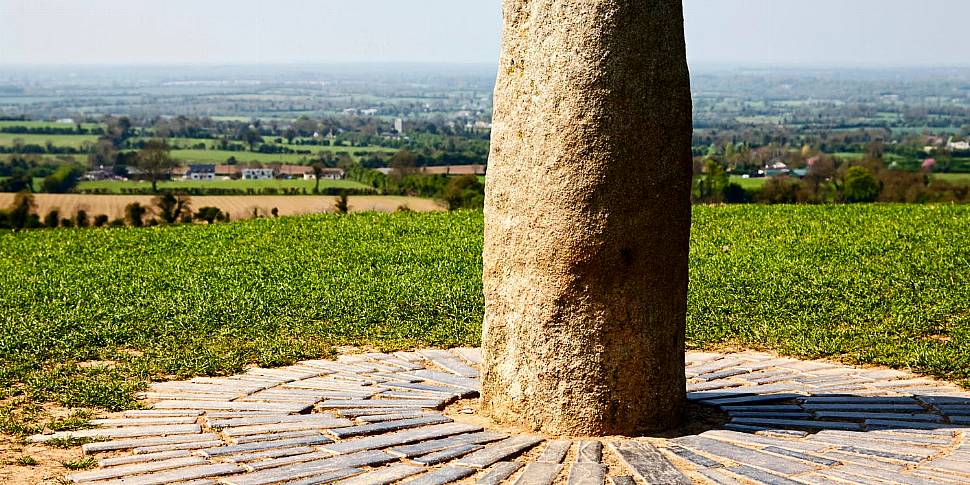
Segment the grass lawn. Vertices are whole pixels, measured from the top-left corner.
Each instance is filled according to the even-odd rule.
[[[735,183],[739,185],[746,190],[759,189],[763,187],[767,180],[768,179],[764,177],[756,178],[744,178],[740,176],[731,176],[729,179],[730,183]]]
[[[0,432],[30,432],[15,415],[44,402],[115,409],[133,405],[133,394],[150,380],[240,372],[246,364],[274,365],[331,354],[335,345],[374,345],[386,350],[417,346],[478,345],[482,312],[481,273],[482,213],[476,212],[330,215],[255,220],[210,226],[182,226],[141,229],[57,230],[0,234],[0,368],[0,398],[16,404],[0,407]],[[763,206],[696,207],[691,252],[688,341],[694,349],[727,345],[770,350],[802,357],[832,357],[849,362],[887,365],[970,383],[970,206],[876,205],[836,206]]]
[[[289,189],[293,188],[306,189],[309,193],[315,187],[315,181],[299,179],[291,180],[239,180],[188,181],[178,180],[159,182],[159,189],[179,189],[202,188],[225,189],[238,189],[242,190],[253,189],[257,190],[265,188]],[[123,181],[108,180],[104,181],[89,181],[79,182],[78,190],[105,189],[115,193],[121,193],[122,189],[150,188],[150,182],[144,181]],[[331,188],[366,189],[370,187],[355,181],[347,180],[320,180],[320,189]]]

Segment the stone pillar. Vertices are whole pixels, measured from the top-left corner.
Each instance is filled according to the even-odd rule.
[[[556,434],[571,435],[628,434],[677,427],[685,405],[684,351],[690,222],[691,146],[691,102],[681,0],[504,0],[504,37],[495,96],[491,151],[486,185],[484,259],[485,322],[482,409],[496,420]]]

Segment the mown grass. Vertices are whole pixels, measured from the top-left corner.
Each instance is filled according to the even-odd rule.
[[[298,359],[331,355],[335,345],[373,345],[387,350],[424,345],[478,345],[482,314],[481,273],[482,212],[451,213],[325,215],[248,221],[222,225],[135,229],[63,230],[0,234],[0,368],[0,396],[23,403],[54,402],[67,406],[99,406],[114,410],[133,405],[132,395],[150,380],[238,372],[247,364],[281,365]],[[696,207],[692,242],[688,334],[691,348],[732,345],[774,350],[802,357],[826,357],[905,368],[970,384],[970,258],[970,206],[756,206]]]

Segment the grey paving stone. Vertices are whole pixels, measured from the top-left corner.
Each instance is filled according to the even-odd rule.
[[[428,415],[423,417],[387,421],[340,428],[329,429],[328,432],[341,439],[352,437],[383,433],[405,429],[429,425],[448,423],[452,422],[452,419],[442,415]]]
[[[193,451],[187,450],[174,450],[172,451],[165,451],[161,452],[136,455],[131,455],[108,458],[103,458],[98,460],[99,467],[105,467],[162,460],[191,456]]]
[[[790,457],[828,467],[840,465],[842,463],[837,460],[834,460],[822,457],[778,447],[770,446],[763,449],[762,451],[766,452]]]
[[[260,411],[284,413],[288,414],[293,413],[300,413],[308,410],[313,406],[309,404],[289,404],[235,401],[193,401],[167,400],[158,402],[152,406],[156,409],[182,409],[205,410],[240,411]]]
[[[723,464],[682,447],[674,445],[664,449],[665,450],[683,459],[703,468],[719,468],[723,467]]]
[[[792,427],[816,429],[858,430],[862,429],[860,423],[813,420],[780,419],[770,418],[758,418],[736,417],[731,420],[732,423],[778,427]]]
[[[141,447],[137,447],[132,450],[133,453],[138,454],[147,454],[177,450],[197,450],[207,448],[218,447],[224,445],[223,441],[219,439],[213,439],[215,440],[196,441],[163,445],[158,445]]]
[[[614,476],[610,477],[610,482],[614,485],[637,485],[635,480],[631,476],[627,476]]]
[[[339,454],[403,445],[431,439],[442,438],[448,436],[483,431],[481,426],[459,423],[448,423],[396,432],[326,445],[322,448],[328,451]]]
[[[423,455],[459,445],[488,443],[508,438],[508,435],[501,433],[484,431],[486,432],[472,433],[431,440],[423,441],[414,444],[395,447],[387,450],[391,454],[398,455],[404,457],[411,457]]]
[[[577,445],[576,463],[602,463],[602,443],[598,441],[579,441]]]
[[[940,423],[927,422],[909,421],[885,419],[866,419],[864,422],[868,430],[869,429],[889,428],[918,429],[939,429],[947,426]]]
[[[340,485],[384,485],[392,483],[425,471],[424,467],[405,464],[394,464],[378,469],[337,482]]]
[[[603,485],[605,480],[606,470],[606,466],[596,463],[574,463],[570,468],[567,480],[567,485]]]
[[[268,459],[306,454],[316,452],[317,450],[308,446],[296,446],[294,447],[280,448],[261,451],[249,452],[225,456],[221,457],[223,461],[235,463],[243,463]]]
[[[334,440],[321,435],[304,437],[273,441],[264,441],[233,445],[205,449],[200,452],[205,456],[213,457],[254,451],[297,446],[306,446],[330,443]]]
[[[541,453],[536,459],[535,461],[541,463],[562,463],[572,444],[572,442],[567,440],[553,440],[547,442]]]
[[[305,415],[266,415],[227,419],[207,419],[207,423],[210,427],[217,428],[226,428],[268,424],[302,422],[307,422],[331,424],[337,424],[335,427],[352,425],[352,421],[330,414],[309,414]]]
[[[880,413],[876,412],[871,413],[867,412],[824,411],[817,411],[814,416],[821,418],[834,418],[860,420],[872,419],[883,420],[915,421],[936,422],[943,422],[942,416],[931,414]]]
[[[522,472],[514,483],[514,485],[551,485],[562,470],[564,465],[557,463],[527,463]]]
[[[188,456],[141,463],[128,464],[70,474],[65,477],[76,483],[84,483],[99,480],[106,480],[131,475],[135,475],[196,465],[205,464],[206,460],[201,457]]]
[[[204,413],[201,411],[185,410],[131,410],[123,412],[126,418],[162,417],[180,417],[193,416],[195,417],[200,416]]]
[[[887,404],[910,405],[919,405],[914,398],[906,396],[865,396],[845,395],[843,396],[807,396],[801,399],[804,403],[811,404]]]
[[[201,440],[219,440],[219,435],[211,433],[203,433],[192,435],[175,435],[160,437],[155,437],[117,440],[93,443],[89,443],[82,445],[82,450],[84,454],[92,454],[102,452],[132,449],[139,447],[172,444],[178,443],[195,442]]]
[[[727,469],[733,473],[766,485],[802,485],[800,482],[759,469],[743,465],[736,465]]]
[[[476,473],[474,469],[461,466],[452,465],[436,469],[423,475],[401,482],[404,485],[442,485],[454,482],[470,476]]]
[[[306,420],[281,423],[246,426],[231,427],[222,429],[224,435],[232,437],[265,434],[276,432],[316,430],[345,426],[353,423],[345,419],[335,419],[333,420]]]
[[[478,380],[457,376],[452,374],[430,370],[417,370],[406,373],[421,378],[425,380],[478,391],[480,390],[480,384]]]
[[[758,402],[769,402],[786,400],[801,396],[801,394],[791,393],[781,393],[779,394],[759,394],[746,396],[732,397],[725,397],[716,399],[704,400],[702,402],[710,405],[721,406],[726,406],[740,404],[748,404]]]
[[[392,414],[364,415],[356,418],[358,421],[366,423],[376,423],[380,422],[404,419],[416,418],[424,416],[428,414],[426,410],[414,410],[414,411]]]
[[[878,458],[902,462],[917,463],[923,460],[925,457],[887,451],[864,448],[856,446],[843,446],[838,449],[844,452],[870,456]]]
[[[346,468],[332,471],[318,472],[306,478],[286,482],[286,485],[314,485],[330,483],[365,472],[364,470],[357,468]]]
[[[861,404],[851,403],[806,403],[801,406],[806,410],[819,411],[846,411],[877,412],[881,411],[888,412],[921,412],[925,409],[918,404],[885,404],[873,403],[869,404],[865,403]]]
[[[324,472],[363,466],[373,466],[395,461],[394,457],[384,452],[371,450],[362,452],[276,467],[264,469],[223,479],[228,485],[261,485],[310,477]]]
[[[482,354],[480,349],[476,348],[456,348],[451,351],[472,364],[478,365],[482,364],[483,360]]]
[[[149,436],[161,436],[195,434],[201,433],[201,426],[194,424],[187,425],[162,425],[119,428],[105,428],[58,432],[50,434],[41,434],[30,436],[27,441],[34,443],[41,443],[57,439],[84,438],[95,438],[99,437],[110,438],[129,438]]]
[[[483,474],[476,480],[476,484],[483,485],[498,485],[503,482],[521,468],[524,464],[517,462],[502,461],[496,463],[484,470]]]
[[[712,430],[701,434],[700,437],[715,439],[745,446],[772,446],[799,451],[810,452],[816,452],[831,447],[831,445],[824,443],[817,443],[806,440],[794,439],[790,436],[778,437],[780,436],[768,436],[760,434],[741,433],[727,430]],[[679,444],[684,441],[690,442],[695,437],[685,437],[672,440],[671,441]]]
[[[195,424],[198,419],[195,415],[185,417],[155,417],[135,418],[113,419],[93,419],[87,423],[92,426],[103,427],[124,427],[141,426],[164,425],[187,424]]]
[[[429,412],[419,408],[375,408],[372,407],[368,408],[341,408],[333,410],[342,416],[350,418],[356,418],[362,416],[385,415],[390,414],[413,413],[418,413]]]
[[[463,444],[417,457],[413,458],[412,461],[424,465],[435,465],[446,462],[484,448],[482,445],[468,444]]]
[[[717,485],[748,485],[748,483],[743,483],[734,475],[727,472],[723,469],[700,469],[696,472],[711,482]]]
[[[429,400],[409,399],[365,400],[367,399],[334,399],[324,401],[319,407],[326,409],[355,408],[367,407],[378,408],[419,408],[436,409],[440,408],[446,404],[446,400],[440,399]]]
[[[214,464],[193,466],[166,471],[141,475],[129,476],[119,479],[98,482],[98,485],[161,485],[187,481],[202,478],[230,475],[244,470],[237,465],[226,463]]]
[[[399,382],[386,385],[387,388],[394,389],[409,389],[423,391],[429,391],[441,393],[458,395],[463,398],[472,397],[477,395],[477,391],[459,387],[449,386],[442,384],[431,384],[424,382],[411,383],[409,382]]]
[[[303,431],[295,431],[276,433],[270,433],[253,435],[237,436],[231,438],[237,444],[241,444],[262,441],[273,441],[287,439],[321,435],[321,430],[305,430]]]
[[[456,462],[459,465],[480,469],[485,468],[495,463],[516,455],[541,443],[543,439],[531,436],[522,435],[512,437],[506,440],[491,444],[487,446],[483,449],[464,457]]]
[[[730,460],[743,465],[752,466],[768,470],[783,475],[793,475],[813,471],[816,467],[803,461],[764,453],[753,449],[738,446],[699,436],[693,436],[678,440],[678,444],[687,448],[714,456]]]
[[[607,446],[616,454],[618,458],[632,470],[636,476],[647,483],[660,483],[672,485],[690,485],[691,481],[665,458],[656,448],[649,444],[632,441],[611,442]]]

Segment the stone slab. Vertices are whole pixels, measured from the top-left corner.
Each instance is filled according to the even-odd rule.
[[[634,441],[610,442],[607,447],[639,478],[646,483],[661,483],[671,485],[690,485],[691,481],[662,455],[656,448],[649,444]]]

